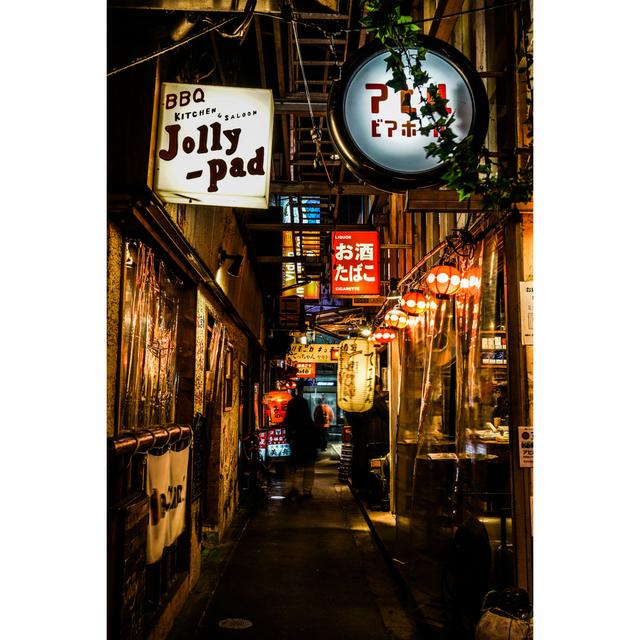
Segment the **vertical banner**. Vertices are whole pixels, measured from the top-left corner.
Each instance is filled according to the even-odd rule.
[[[335,296],[378,296],[380,292],[380,275],[379,242],[378,231],[341,231],[332,233],[332,280],[331,293]]]
[[[159,456],[148,454],[146,468],[146,484],[147,494],[150,498],[149,509],[149,522],[147,540],[147,564],[152,564],[161,559],[164,548],[171,545],[184,530],[186,518],[185,503],[186,505],[187,475],[189,455],[189,447],[179,452],[170,450]]]
[[[372,343],[364,338],[342,340],[339,345],[339,356],[337,382],[338,406],[345,411],[357,413],[367,411],[373,406],[375,379],[375,349]]]

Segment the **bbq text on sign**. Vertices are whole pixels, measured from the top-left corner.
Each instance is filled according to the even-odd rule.
[[[273,101],[271,90],[164,83],[162,87],[157,142],[155,189],[165,202],[192,203],[217,206],[236,206],[267,209],[268,205],[272,139]]]
[[[332,232],[332,295],[339,296],[377,296],[380,292],[379,263],[379,240],[377,231],[355,231],[353,232]]]

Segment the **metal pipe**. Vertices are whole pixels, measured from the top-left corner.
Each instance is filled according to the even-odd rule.
[[[168,427],[156,427],[135,432],[130,432],[124,433],[117,437],[109,438],[107,442],[108,450],[110,454],[118,456],[123,455],[129,455],[135,453],[146,453],[152,448],[161,447],[179,442],[192,436],[192,430],[190,426],[180,425],[172,425]]]

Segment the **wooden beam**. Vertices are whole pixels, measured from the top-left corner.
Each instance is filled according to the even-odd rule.
[[[279,20],[274,20],[273,22],[277,77],[279,95],[282,99],[286,94],[286,90],[284,72],[284,60],[282,48],[282,38]],[[290,150],[289,129],[287,120],[288,116],[284,112],[281,116],[281,125],[283,144],[284,168],[284,174],[288,180],[290,177]]]
[[[471,211],[472,212],[478,212],[483,211],[481,196],[472,196],[470,201],[459,202],[457,194],[453,191],[444,191],[432,189],[409,190],[406,208],[407,211],[419,211],[426,212],[433,211],[441,213],[450,213]],[[533,212],[533,202],[526,203],[518,204],[518,209],[522,212]]]
[[[512,491],[513,495],[513,538],[515,545],[515,569],[517,586],[526,590],[531,594],[533,585],[533,571],[531,517],[531,469],[519,467],[519,454],[518,426],[529,425],[527,406],[528,402],[527,373],[525,349],[522,345],[520,327],[520,308],[519,287],[524,278],[523,267],[522,222],[510,218],[505,227],[504,236],[506,299],[508,352],[509,410]]]
[[[428,34],[446,42],[450,40],[457,21],[458,16],[454,16],[447,18],[441,17],[461,11],[465,0],[439,0],[435,13],[435,20],[433,20]]]
[[[260,18],[258,15],[254,15],[253,21],[255,28],[256,39],[261,85],[262,88],[267,88],[266,74],[265,67],[263,44],[261,25]]]

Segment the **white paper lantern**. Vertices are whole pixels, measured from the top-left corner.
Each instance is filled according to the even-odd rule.
[[[365,338],[353,338],[339,342],[339,355],[337,381],[338,406],[345,411],[357,413],[366,411],[373,406],[375,383],[375,346]]]

